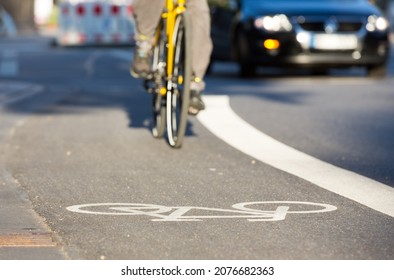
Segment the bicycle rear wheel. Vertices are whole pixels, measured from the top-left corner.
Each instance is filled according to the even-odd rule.
[[[175,46],[174,63],[174,67],[172,75],[172,80],[167,82],[169,83],[167,94],[167,131],[169,144],[175,148],[180,148],[183,141],[186,129],[190,96],[190,85],[192,73],[191,64],[191,25],[189,16],[186,11],[177,17],[173,41]]]
[[[156,138],[161,138],[163,137],[166,125],[166,115],[165,98],[159,94],[155,93],[153,97],[152,103],[153,115],[153,120],[152,135]]]
[[[165,63],[166,59],[165,55],[166,51],[166,37],[165,33],[164,22],[160,22],[157,32],[156,43],[153,50],[153,54],[152,67],[154,88],[152,102],[153,122],[152,133],[155,138],[162,138],[166,127],[166,100],[165,95],[162,94],[162,89],[164,88],[165,82],[164,74],[165,72]]]

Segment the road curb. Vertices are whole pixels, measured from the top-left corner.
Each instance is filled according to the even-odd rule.
[[[59,239],[49,228],[46,224],[44,219],[33,210],[33,206],[26,192],[18,182],[6,168],[4,156],[0,157],[0,260],[25,260],[30,259],[40,260],[57,259],[67,259],[66,255],[59,243]],[[5,155],[6,148],[11,148],[9,140],[12,138],[15,128],[22,123],[26,116],[9,112],[4,106],[7,101],[20,100],[24,96],[31,96],[31,91],[40,89],[37,85],[25,83],[13,82],[6,82],[2,81],[0,84],[0,97],[3,97],[4,104],[0,103],[0,111],[2,124],[0,128],[0,154]],[[20,96],[21,98],[16,98],[12,95]]]

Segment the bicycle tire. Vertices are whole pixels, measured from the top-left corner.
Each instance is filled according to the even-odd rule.
[[[165,102],[165,98],[159,94],[154,94],[152,101],[153,115],[153,121],[152,134],[155,138],[159,138],[157,139],[163,138],[166,126],[166,106],[162,103]]]
[[[152,71],[153,69],[154,89],[152,103],[153,122],[152,133],[155,138],[163,138],[166,126],[166,100],[161,93],[161,89],[165,83],[165,79],[163,75],[165,69],[160,69],[160,63],[165,64],[165,54],[166,38],[164,26],[164,22],[161,22],[158,28],[158,41],[155,46],[153,50]]]
[[[177,16],[173,41],[175,46],[174,65],[172,76],[171,86],[168,87],[169,89],[167,93],[167,133],[169,144],[174,148],[181,148],[186,129],[188,114],[190,95],[190,84],[192,75],[191,62],[191,25],[189,16],[187,12],[185,12]]]

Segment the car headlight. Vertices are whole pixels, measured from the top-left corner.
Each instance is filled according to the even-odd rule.
[[[270,32],[289,31],[291,31],[293,27],[290,21],[286,15],[282,14],[277,14],[279,15],[267,16],[262,17],[255,19],[254,23],[256,28],[263,29]]]
[[[366,27],[367,30],[371,32],[378,31],[384,31],[388,29],[389,25],[388,21],[383,17],[378,16],[374,15],[372,15],[368,17],[368,21]]]

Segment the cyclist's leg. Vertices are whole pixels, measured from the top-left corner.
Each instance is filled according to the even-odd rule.
[[[152,54],[151,50],[152,46],[152,43],[156,28],[160,19],[164,4],[164,0],[134,0],[134,15],[136,26],[136,47],[133,62],[130,71],[133,76],[138,78],[141,77],[146,78],[150,73]]]
[[[204,77],[209,64],[212,50],[212,43],[210,33],[210,14],[208,5],[206,0],[189,0],[188,5],[188,10],[191,17],[191,22],[193,31],[192,46],[192,68],[194,75],[194,79],[191,84],[190,110],[188,111],[192,114],[196,114],[205,107],[200,94],[204,91],[205,87]]]
[[[210,34],[211,25],[209,7],[206,0],[188,0],[188,11],[190,15],[192,28],[193,32],[192,47],[193,51],[193,64],[192,68],[194,73],[196,77],[203,78],[205,74],[209,64],[212,50],[212,42]]]
[[[137,36],[148,38],[153,38],[155,33],[156,28],[161,16],[163,9],[165,0],[134,0],[133,4],[134,10],[134,16],[136,24]]]

